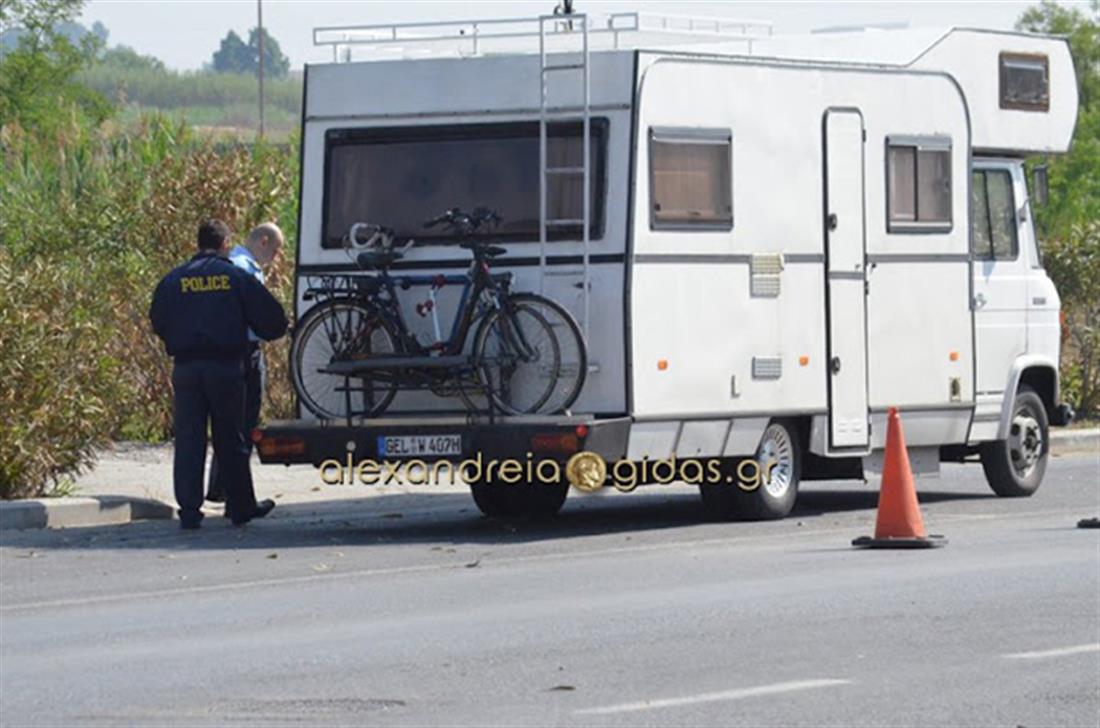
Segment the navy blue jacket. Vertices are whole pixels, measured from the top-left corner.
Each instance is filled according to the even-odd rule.
[[[262,340],[274,340],[285,334],[288,324],[283,308],[270,292],[250,274],[216,253],[203,251],[170,272],[159,283],[154,293],[149,315],[155,332],[165,343],[168,354],[178,359],[225,358],[245,358],[249,349],[248,331],[250,327]]]

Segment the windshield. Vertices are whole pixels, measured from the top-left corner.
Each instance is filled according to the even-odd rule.
[[[503,220],[496,229],[483,231],[479,236],[511,241],[536,241],[539,236],[539,128],[536,122],[329,131],[326,140],[326,179],[323,247],[340,247],[350,225],[356,222],[382,224],[395,229],[398,238],[439,243],[454,239],[453,231],[423,228],[423,222],[454,206],[467,210],[482,206],[496,210]],[[602,235],[607,119],[591,120],[590,174],[591,178],[590,238],[597,239]],[[547,219],[582,219],[582,175],[562,173],[548,176]],[[583,159],[582,126],[579,122],[551,124],[547,145],[547,167],[579,167]],[[549,240],[580,239],[581,227],[575,224],[550,227]]]

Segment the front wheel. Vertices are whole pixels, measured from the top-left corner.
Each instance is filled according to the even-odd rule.
[[[300,400],[312,413],[323,419],[338,419],[353,416],[374,417],[386,409],[396,394],[398,385],[392,381],[380,381],[325,373],[321,370],[333,362],[365,359],[379,355],[393,355],[399,352],[398,340],[386,318],[377,311],[352,300],[323,303],[310,310],[296,329],[290,351],[291,377]]]
[[[1040,487],[1045,471],[1049,454],[1049,424],[1046,410],[1040,397],[1030,387],[1022,386],[1016,394],[1007,439],[985,443],[980,449],[980,457],[987,481],[994,492],[1001,497],[1029,497]]]

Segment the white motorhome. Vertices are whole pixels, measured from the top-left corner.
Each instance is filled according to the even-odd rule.
[[[505,218],[495,240],[508,250],[495,267],[515,273],[515,290],[540,291],[571,309],[586,335],[589,369],[581,397],[565,415],[491,418],[468,413],[461,399],[403,392],[382,419],[281,421],[256,434],[265,463],[376,457],[378,437],[461,434],[462,456],[522,457],[543,442],[574,444],[542,456],[568,458],[571,449],[593,450],[607,459],[721,458],[727,464],[755,457],[771,465],[763,488],[702,485],[704,505],[717,517],[780,518],[792,509],[800,480],[861,477],[882,456],[887,408],[899,408],[915,470],[935,473],[941,460],[980,459],[993,490],[1005,496],[1030,495],[1040,484],[1047,456],[1049,424],[1064,424],[1073,414],[1059,399],[1059,297],[1042,267],[1022,157],[1067,151],[1075,124],[1079,92],[1065,39],[983,30],[860,30],[793,37],[774,36],[764,23],[620,15],[317,29],[314,41],[332,46],[334,62],[307,66],[303,101],[300,220],[296,262],[300,294],[313,276],[353,269],[340,240],[354,222],[384,223],[418,244],[394,269],[453,273],[469,266],[468,255],[445,237],[426,237],[421,222],[450,207],[491,206]],[[472,485],[479,507],[493,514],[556,513],[568,488],[483,482]],[[443,289],[437,303],[444,316],[457,305],[457,294]]]

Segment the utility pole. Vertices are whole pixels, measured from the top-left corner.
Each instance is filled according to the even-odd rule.
[[[265,57],[264,50],[264,33],[262,9],[262,0],[257,0],[258,22],[258,73],[259,95],[259,137],[262,139],[264,135],[264,62]]]

